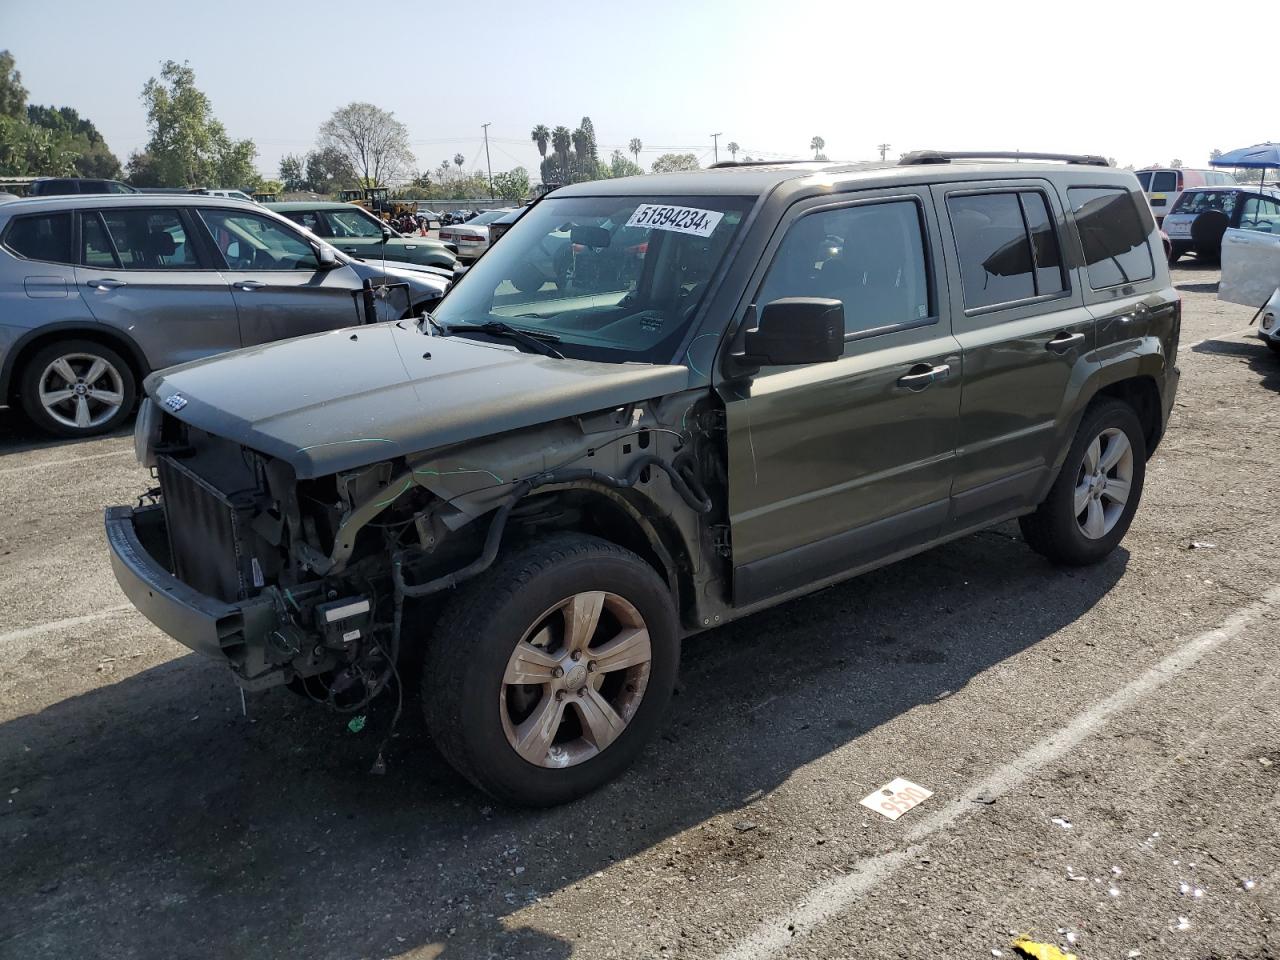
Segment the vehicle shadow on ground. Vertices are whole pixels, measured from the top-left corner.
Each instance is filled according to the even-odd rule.
[[[660,737],[622,779],[578,803],[550,811],[507,810],[479,795],[444,765],[413,721],[388,749],[386,775],[369,774],[386,709],[356,735],[338,718],[281,690],[250,697],[245,719],[238,693],[220,666],[189,655],[0,726],[0,767],[6,796],[0,796],[1,953],[25,958],[94,955],[118,957],[569,957],[574,943],[538,930],[539,900],[718,815],[731,814],[783,784],[795,771],[915,707],[945,698],[989,668],[1051,636],[1089,611],[1122,577],[1128,558],[1123,550],[1090,570],[1058,571],[1029,552],[1008,524],[687,641],[680,690]],[[696,851],[706,858],[749,859],[756,834],[735,834],[737,842]],[[867,792],[867,784],[848,783],[851,803]],[[884,779],[912,771],[909,754]]]
[[[0,459],[11,454],[51,448],[64,447],[71,450],[84,445],[115,437],[126,437],[131,435],[133,427],[132,417],[122,428],[107,434],[79,439],[53,437],[37,429],[19,410],[12,408],[0,409]]]
[[[1227,357],[1234,357],[1247,364],[1250,370],[1257,374],[1261,385],[1274,391],[1280,391],[1280,357],[1275,354],[1260,339],[1254,338],[1244,342],[1238,341],[1208,340],[1191,347],[1192,352]]]

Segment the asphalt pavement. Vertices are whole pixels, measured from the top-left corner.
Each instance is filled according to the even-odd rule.
[[[1142,505],[1122,548],[1097,568],[1058,570],[1028,550],[1011,523],[687,641],[679,691],[661,735],[623,779],[576,804],[543,813],[506,809],[476,793],[440,760],[417,722],[407,723],[390,748],[385,776],[368,772],[386,715],[375,711],[363,732],[280,689],[242,699],[224,669],[187,652],[131,610],[112,579],[102,531],[102,506],[133,501],[149,485],[125,434],[73,444],[40,439],[12,411],[0,413],[0,958],[250,958],[833,958],[1014,957],[1009,942],[1020,934],[1094,960],[1105,958],[1269,958],[1280,956],[1277,819],[1280,784],[1280,522],[1272,507],[1280,440],[1272,430],[1280,363],[1246,328],[1251,310],[1215,301],[1217,271],[1190,265],[1173,272],[1184,299],[1180,393],[1168,434],[1149,466]],[[933,794],[893,822],[858,801],[900,776]]]

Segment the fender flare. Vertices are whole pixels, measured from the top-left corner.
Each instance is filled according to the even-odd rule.
[[[15,377],[18,361],[36,341],[50,339],[69,338],[77,335],[119,346],[137,370],[139,389],[145,377],[151,372],[151,367],[144,353],[133,338],[127,334],[112,327],[90,322],[65,321],[41,326],[29,330],[15,342],[0,365],[0,401],[6,401],[13,396],[16,386]]]

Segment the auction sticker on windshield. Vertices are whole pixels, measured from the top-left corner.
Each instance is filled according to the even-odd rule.
[[[640,204],[626,224],[627,227],[641,227],[690,234],[706,238],[711,235],[723,217],[723,212],[688,207],[654,204]]]

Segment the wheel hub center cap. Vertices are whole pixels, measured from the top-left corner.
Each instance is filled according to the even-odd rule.
[[[584,687],[587,681],[588,671],[585,665],[579,663],[566,673],[564,680],[564,687],[571,692],[576,692]]]
[[[88,391],[88,386],[82,383],[78,383],[74,385],[73,390],[76,396],[85,396]]]

